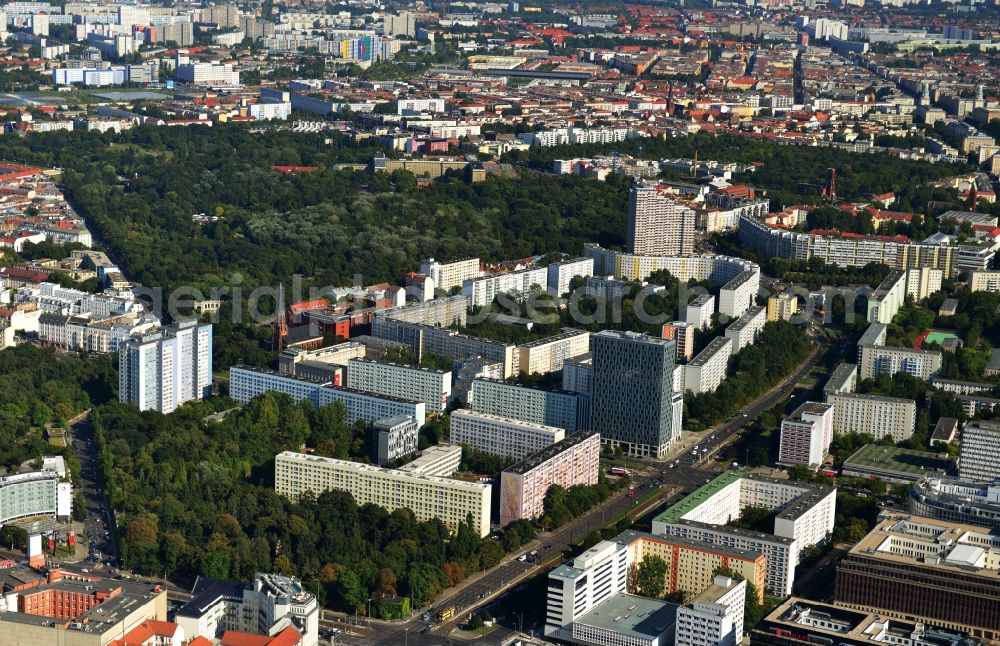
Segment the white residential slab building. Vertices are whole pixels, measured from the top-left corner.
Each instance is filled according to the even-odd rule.
[[[352,359],[347,362],[347,387],[368,392],[377,393],[425,403],[427,412],[439,415],[444,412],[451,397],[452,375],[450,371],[440,371],[423,367],[373,361],[365,359]]]
[[[733,344],[730,338],[723,337],[717,337],[711,341],[707,347],[684,366],[684,385],[685,391],[696,395],[702,393],[713,392],[727,376],[728,361],[732,355]]]
[[[473,449],[493,455],[519,460],[564,439],[565,435],[564,429],[467,410],[456,410],[450,416],[450,442],[467,445]]]
[[[421,522],[437,517],[453,533],[471,515],[473,529],[480,536],[488,536],[490,529],[490,511],[491,485],[417,474],[410,474],[400,470],[386,469],[375,466],[286,451],[278,454],[275,459],[275,491],[294,500],[308,491],[318,494],[330,490],[341,490],[349,492],[359,506],[370,503],[390,511],[408,507]]]
[[[833,423],[833,431],[838,434],[855,433],[866,433],[874,435],[878,439],[889,436],[895,442],[900,442],[909,438],[914,433],[916,418],[916,403],[912,400],[855,393],[831,393],[826,401],[834,406]]]
[[[548,270],[544,267],[519,270],[463,280],[463,294],[469,301],[470,307],[488,307],[500,294],[512,294],[522,298],[534,289],[538,289],[544,292],[548,287]]]

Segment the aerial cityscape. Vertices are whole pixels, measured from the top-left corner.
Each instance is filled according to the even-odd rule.
[[[430,0],[15,0],[0,7],[0,646],[542,646],[990,646],[1000,639],[1000,0],[629,0],[622,2]]]

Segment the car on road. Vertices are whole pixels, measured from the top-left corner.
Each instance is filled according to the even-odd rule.
[[[520,562],[525,562],[527,558],[527,556],[523,554],[519,556],[517,560]]]

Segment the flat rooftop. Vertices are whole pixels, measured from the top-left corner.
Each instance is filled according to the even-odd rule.
[[[867,444],[844,461],[844,468],[867,472],[882,472],[915,480],[924,475],[939,475],[947,473],[952,467],[952,461],[935,453],[875,444]]]
[[[857,368],[856,364],[846,363],[840,363],[831,374],[831,376],[824,386],[824,391],[838,391],[843,389],[852,377],[856,374]]]
[[[731,346],[732,340],[728,337],[721,336],[715,338],[687,365],[691,366],[700,367],[712,359],[720,351],[727,346]]]
[[[755,561],[764,554],[755,550],[749,550],[732,546],[706,543],[702,541],[675,536],[658,535],[637,530],[626,530],[613,539],[618,542],[628,544],[638,540],[646,540],[666,544],[684,546],[704,552],[709,552],[729,557]]]
[[[893,512],[880,517],[880,521],[870,533],[850,549],[849,555],[907,564],[920,569],[933,569],[945,572],[959,572],[992,579],[1000,585],[1000,570],[996,569],[997,550],[995,530],[981,526],[923,517],[902,512]],[[893,542],[904,539],[922,546],[931,558],[926,560],[921,556],[912,556],[913,551],[902,545],[894,551],[889,550]],[[985,554],[985,565],[979,566],[976,560]]]
[[[726,329],[726,331],[740,331],[751,323],[754,319],[762,314],[767,309],[763,306],[752,306],[748,310],[729,326]]]
[[[744,475],[737,471],[727,471],[699,488],[658,515],[654,519],[666,523],[674,523],[729,485],[739,480]]]
[[[722,286],[722,289],[732,290],[738,288],[751,280],[758,272],[752,269],[749,269],[742,272]]]
[[[557,334],[539,339],[523,344],[517,347],[524,348],[531,348],[538,347],[557,342],[584,335],[590,335],[587,331],[570,328],[563,328],[561,332]]]
[[[562,440],[551,445],[527,457],[508,468],[504,469],[504,473],[524,474],[534,469],[563,452],[579,444],[596,434],[592,431],[581,431],[568,436]]]
[[[880,323],[871,323],[860,338],[858,342],[859,347],[866,345],[872,345],[876,343],[876,339],[886,332],[887,329],[885,325]]]
[[[574,623],[591,626],[634,638],[647,639],[658,636],[671,629],[676,623],[677,604],[621,593],[617,593],[578,618]]]

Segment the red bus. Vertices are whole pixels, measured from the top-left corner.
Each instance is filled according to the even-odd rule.
[[[620,467],[612,467],[609,472],[611,475],[622,476],[626,476],[631,475],[628,470]]]

